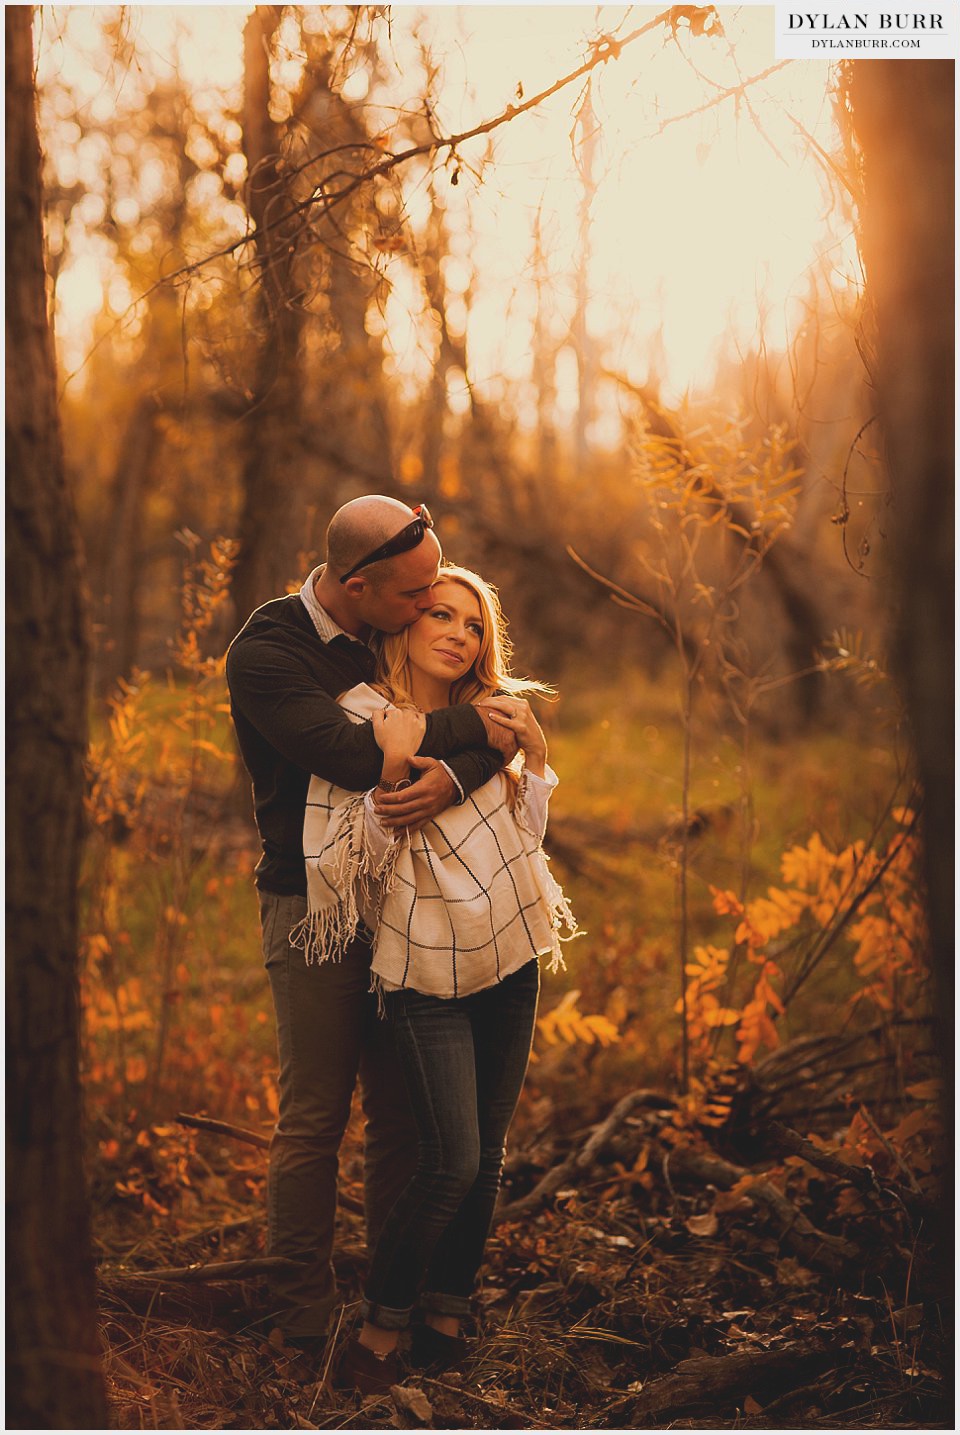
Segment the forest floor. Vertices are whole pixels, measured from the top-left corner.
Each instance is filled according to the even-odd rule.
[[[137,1213],[122,1190],[100,1191],[98,1240],[105,1365],[115,1422],[119,1428],[292,1429],[865,1428],[946,1428],[952,1424],[950,1384],[951,1269],[937,1238],[938,1210],[895,1160],[834,1170],[817,1145],[812,1165],[798,1155],[735,1164],[684,1124],[669,1098],[641,1091],[620,1102],[604,1120],[557,1143],[543,1141],[527,1115],[509,1158],[504,1213],[492,1236],[477,1301],[474,1352],[462,1369],[435,1379],[412,1374],[387,1397],[363,1399],[333,1388],[337,1352],[355,1324],[364,1263],[360,1150],[356,1121],[345,1143],[336,1263],[344,1303],[319,1362],[286,1348],[272,1321],[262,1274],[189,1279],[191,1265],[262,1260],[264,1154],[221,1134],[172,1125],[141,1132],[131,1154],[129,1183],[148,1199]]]

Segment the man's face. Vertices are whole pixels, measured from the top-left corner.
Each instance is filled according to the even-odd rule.
[[[441,552],[440,546],[432,531],[427,531],[416,548],[392,560],[386,577],[378,587],[368,583],[358,606],[358,616],[372,628],[387,633],[396,633],[413,623],[432,603],[431,589],[437,577]]]

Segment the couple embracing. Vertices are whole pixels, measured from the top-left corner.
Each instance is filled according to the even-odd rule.
[[[496,593],[478,574],[445,563],[427,509],[369,495],[338,509],[327,530],[327,562],[312,572],[299,592],[258,608],[230,646],[227,673],[238,742],[250,776],[263,853],[256,872],[264,956],[276,1011],[280,1068],[280,1111],[269,1157],[268,1252],[298,1263],[271,1285],[285,1341],[320,1356],[336,1295],[332,1263],[338,1156],[358,1075],[365,1118],[364,1167],[369,1265],[361,1308],[363,1323],[339,1360],[339,1383],[366,1393],[382,1392],[399,1379],[397,1347],[401,1332],[411,1326],[410,1365],[433,1372],[459,1363],[468,1351],[461,1331],[494,1213],[507,1133],[522,1087],[534,1028],[541,956],[558,965],[560,929],[576,925],[540,849],[555,776],[546,763],[546,741],[526,698],[551,689],[510,673],[511,648]]]

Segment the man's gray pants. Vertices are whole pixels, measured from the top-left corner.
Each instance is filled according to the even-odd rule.
[[[338,1155],[358,1075],[365,1118],[364,1165],[368,1251],[373,1249],[382,1224],[416,1167],[418,1142],[388,1024],[377,1016],[377,999],[369,992],[371,951],[367,943],[355,939],[341,961],[307,965],[302,949],[291,947],[288,934],[306,913],[306,897],[259,893],[263,953],[276,1011],[279,1057],[279,1117],[270,1148],[268,1184],[268,1254],[304,1262],[302,1274],[272,1276],[270,1283],[277,1321],[288,1336],[322,1336],[337,1299],[332,1259],[337,1193]]]

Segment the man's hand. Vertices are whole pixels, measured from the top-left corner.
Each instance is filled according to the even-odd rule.
[[[480,703],[494,701],[490,699],[479,700],[474,704],[485,728],[487,744],[501,752],[504,757],[504,765],[509,764],[520,750],[515,734],[508,728],[499,724],[491,718]]]
[[[456,784],[438,759],[414,756],[408,759],[410,767],[420,770],[422,775],[412,787],[396,793],[386,793],[376,790],[374,796],[374,804],[383,826],[392,829],[404,828],[417,830],[451,806],[457,797]]]
[[[484,718],[489,716],[491,720],[513,734],[525,758],[525,768],[540,776],[544,776],[547,748],[545,736],[528,702],[522,698],[502,696],[485,699],[481,711]]]

